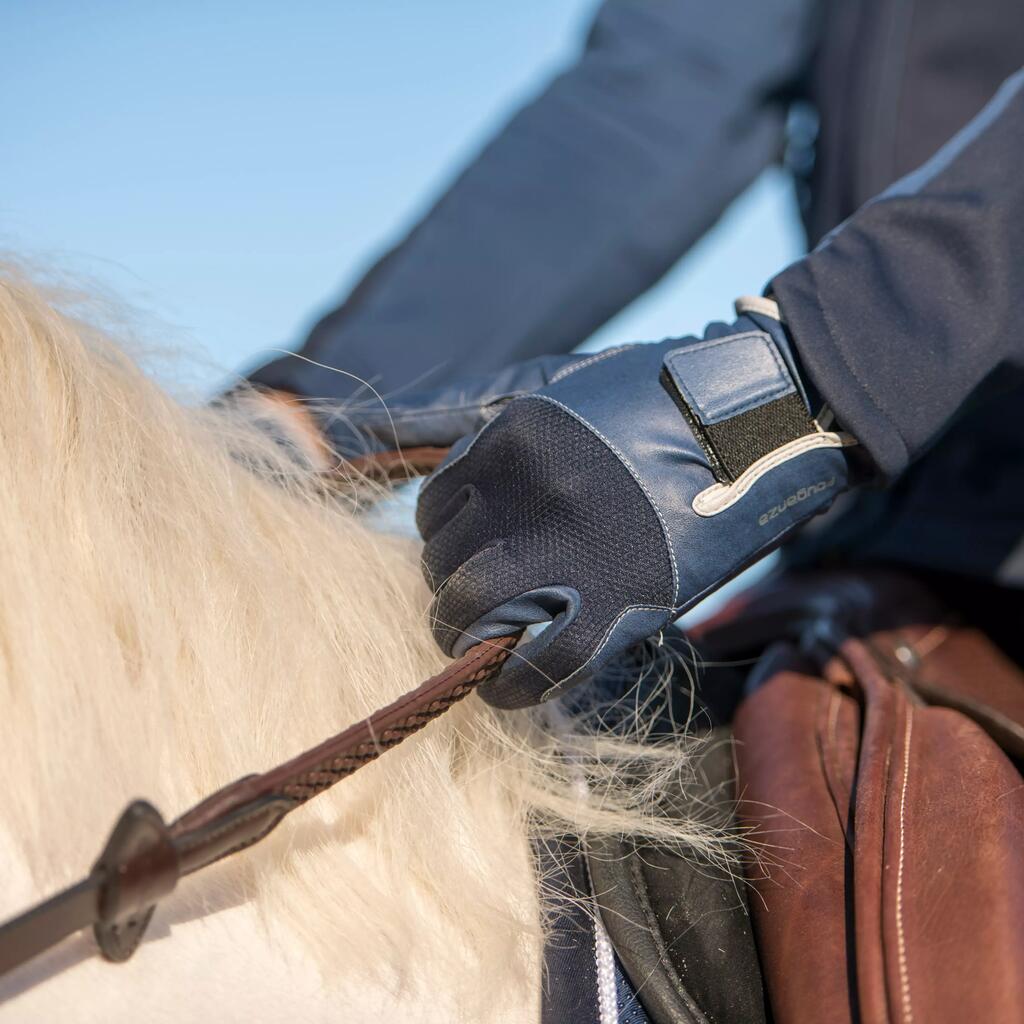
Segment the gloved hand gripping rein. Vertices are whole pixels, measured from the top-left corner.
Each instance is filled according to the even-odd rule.
[[[479,689],[496,706],[519,707],[548,699],[589,676],[611,658],[659,629],[782,541],[807,519],[826,510],[851,480],[847,451],[854,438],[831,430],[798,372],[788,337],[771,300],[749,299],[738,302],[735,323],[710,325],[703,336],[627,346],[590,355],[541,357],[485,377],[458,380],[439,388],[347,407],[344,416],[318,413],[315,424],[327,450],[348,457],[400,447],[453,446],[446,461],[423,486],[416,519],[424,539],[423,570],[434,591],[433,630],[442,650],[457,657],[478,640],[513,634],[530,625],[548,624],[543,633],[519,647],[497,678]]]
[[[783,540],[807,519],[826,510],[851,481],[847,450],[855,439],[823,427],[824,417],[814,418],[774,302],[756,298],[737,304],[738,319],[731,325],[712,324],[702,337],[634,345],[544,364],[544,385],[536,387],[538,360],[504,373],[503,388],[462,386],[456,401],[420,403],[420,418],[451,419],[453,405],[461,408],[461,428],[480,428],[456,444],[445,463],[425,483],[418,503],[417,524],[426,542],[422,562],[434,593],[434,635],[447,654],[458,655],[474,643],[547,622],[547,628],[517,649],[499,677],[480,689],[489,703],[510,709],[546,700],[585,678],[632,644],[654,633]]]

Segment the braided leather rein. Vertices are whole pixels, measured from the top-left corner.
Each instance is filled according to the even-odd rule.
[[[478,644],[446,669],[367,718],[263,774],[246,776],[209,796],[169,825],[149,802],[136,800],[123,811],[90,874],[83,880],[0,926],[0,977],[90,924],[104,958],[123,962],[137,949],[158,901],[173,890],[180,879],[262,840],[293,810],[405,740],[470,693],[477,685],[496,676],[513,650],[515,636]]]
[[[168,825],[154,806],[143,800],[132,801],[120,816],[89,876],[0,926],[0,977],[49,949],[68,936],[91,925],[102,956],[111,961],[126,961],[139,946],[158,901],[170,893],[182,878],[259,842],[275,829],[287,814],[385,753],[449,709],[479,685],[495,677],[519,640],[514,636],[479,643],[444,670],[374,714],[265,773],[246,776],[213,793]],[[447,452],[445,448],[424,447],[375,453],[346,463],[358,476],[380,481],[405,479],[435,469]],[[348,476],[341,476],[335,485],[345,486]]]

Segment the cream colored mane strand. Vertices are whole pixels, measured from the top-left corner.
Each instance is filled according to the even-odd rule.
[[[114,342],[10,269],[0,276],[0,743],[5,781],[0,797],[0,918],[86,871],[125,801],[144,795],[169,818],[236,776],[265,768],[341,728],[412,687],[443,664],[424,620],[429,596],[420,576],[416,543],[372,531],[349,502],[326,498],[242,413],[184,406],[173,400]],[[538,1013],[543,919],[530,836],[553,831],[632,833],[675,844],[715,845],[718,837],[698,824],[659,816],[658,785],[688,766],[681,746],[649,747],[547,727],[548,715],[495,713],[474,696],[403,746],[290,818],[266,844],[184,884],[154,921],[153,937],[125,968],[99,963],[87,935],[77,938],[19,979],[0,985],[2,1019],[37,1019],[75,1007],[74,1019],[179,1019],[205,1005],[208,1019],[274,1019],[286,999],[297,1019],[506,1020],[532,1020]]]

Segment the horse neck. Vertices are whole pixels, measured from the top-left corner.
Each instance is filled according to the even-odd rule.
[[[39,327],[20,355],[6,350],[6,385],[20,400],[0,402],[0,425],[12,454],[0,467],[8,513],[0,527],[5,584],[0,597],[2,740],[8,770],[20,783],[6,792],[0,844],[5,886],[0,916],[85,872],[122,804],[145,795],[169,817],[236,776],[268,767],[385,703],[436,670],[441,663],[420,613],[426,602],[415,544],[372,534],[350,513],[255,479],[231,459],[220,436],[238,428],[174,405],[116,351],[82,345]],[[442,977],[448,1016],[502,1017],[501,998],[513,1016],[534,1005],[540,925],[523,807],[513,794],[514,754],[501,746],[486,708],[472,700],[435,726],[287,821],[266,844],[183,886],[155,923],[154,937],[128,968],[97,964],[85,938],[67,946],[91,952],[78,968],[51,960],[52,980],[19,997],[15,1006],[100,1005],[99,991],[116,993],[117,1017],[152,1006],[158,979],[189,968],[195,979],[175,1000],[222,995],[225,948],[239,951],[235,978],[255,1005],[274,1006],[279,963],[301,964],[294,990],[330,992],[365,1007],[402,1003],[418,1021],[432,1019]],[[478,978],[490,978],[491,993],[480,993]]]

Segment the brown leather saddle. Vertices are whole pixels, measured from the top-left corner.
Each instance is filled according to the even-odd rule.
[[[1024,1021],[1024,674],[975,623],[998,617],[1024,635],[1024,596],[993,588],[954,611],[909,576],[886,572],[813,573],[784,577],[744,596],[701,630],[700,649],[711,660],[763,651],[733,721],[736,745],[738,817],[754,846],[747,872],[754,893],[750,901],[762,971],[774,1022],[902,1022]]]

